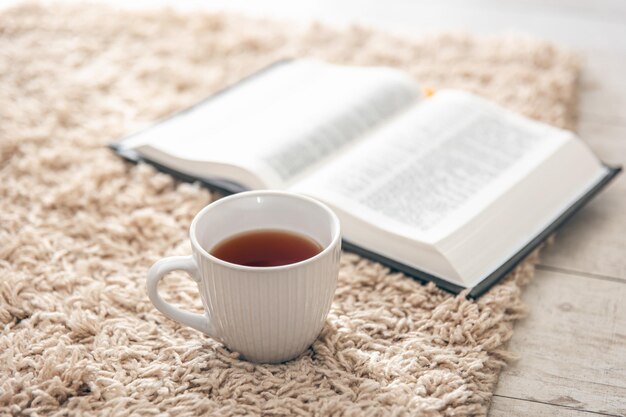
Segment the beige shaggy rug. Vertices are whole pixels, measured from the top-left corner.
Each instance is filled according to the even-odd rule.
[[[477,38],[461,34],[442,34],[412,40],[362,28],[332,29],[318,25],[301,27],[220,14],[177,14],[170,11],[118,12],[98,7],[25,5],[0,13],[0,415],[30,415],[185,416],[208,415],[458,416],[486,414],[500,369],[509,357],[504,345],[512,335],[513,322],[524,313],[519,288],[532,277],[534,256],[477,302],[456,297],[348,253],[343,257],[339,284],[327,324],[317,342],[299,359],[280,365],[256,365],[243,361],[215,341],[165,318],[149,303],[144,286],[147,267],[164,255],[191,253],[186,231],[193,216],[215,196],[195,185],[178,183],[148,167],[128,165],[105,148],[108,142],[187,105],[282,57],[311,56],[354,65],[382,64],[402,68],[427,87],[457,87],[477,92],[522,113],[560,126],[573,127],[578,65],[573,57],[544,42],[522,38]],[[194,282],[179,274],[165,279],[171,302],[201,308]]]

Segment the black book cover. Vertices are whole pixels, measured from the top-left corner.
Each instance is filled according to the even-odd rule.
[[[600,181],[581,197],[538,235],[529,242],[510,258],[467,293],[468,297],[473,298],[479,297],[507,275],[511,271],[545,240],[554,233],[608,184],[614,178],[618,175],[622,168],[607,166],[607,173]],[[110,148],[123,158],[133,163],[144,162],[154,166],[157,170],[171,175],[178,180],[186,182],[197,182],[210,189],[226,195],[248,190],[234,182],[222,178],[210,177],[197,177],[188,175],[143,157],[136,152],[123,149],[121,143],[134,135],[131,135],[109,145]],[[344,239],[342,243],[343,249],[380,263],[394,271],[398,271],[422,282],[434,282],[439,288],[454,294],[460,293],[467,288],[452,283],[442,278],[434,276],[354,244]],[[155,123],[176,117],[197,107],[233,88],[241,85],[263,73],[290,61],[289,59],[277,62],[210,96],[188,108],[175,113]]]

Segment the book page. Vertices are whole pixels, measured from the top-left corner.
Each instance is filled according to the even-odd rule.
[[[173,118],[147,131],[144,137],[134,138],[132,144],[141,150],[149,147],[157,149],[152,155],[168,154],[181,161],[209,161],[235,165],[244,165],[259,176],[267,187],[282,188],[321,165],[325,159],[358,140],[368,131],[408,106],[420,96],[417,86],[407,75],[391,69],[346,67],[313,61],[295,61],[277,67],[179,116]]]
[[[501,195],[516,182],[562,145],[570,134],[564,131],[531,121],[502,109],[480,98],[459,91],[442,91],[408,110],[391,123],[370,135],[363,143],[349,154],[337,160],[314,176],[295,185],[293,189],[319,197],[344,212],[397,234],[433,244],[465,223]]]

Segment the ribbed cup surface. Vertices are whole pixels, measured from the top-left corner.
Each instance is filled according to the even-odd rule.
[[[340,243],[318,257],[282,268],[272,268],[240,269],[217,263],[197,253],[195,258],[200,270],[201,279],[199,283],[202,299],[214,332],[211,336],[221,340],[229,349],[241,353],[246,359],[256,362],[282,362],[296,357],[309,347],[321,331],[330,308],[336,285],[339,266]]]

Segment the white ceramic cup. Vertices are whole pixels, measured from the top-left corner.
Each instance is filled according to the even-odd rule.
[[[147,285],[149,298],[158,310],[171,319],[198,330],[222,342],[230,349],[241,354],[249,361],[276,363],[295,358],[307,349],[320,333],[330,308],[336,286],[341,248],[340,224],[336,215],[325,205],[311,198],[291,193],[275,191],[250,191],[223,198],[207,206],[196,215],[190,227],[190,237],[193,255],[164,258],[155,263],[148,272]],[[218,243],[235,234],[260,229],[280,229],[304,234],[321,244],[323,252],[300,262],[276,267],[251,267],[226,262],[207,252]],[[185,311],[164,301],[156,290],[159,280],[173,270],[185,270],[197,283],[205,311],[204,315]]]

